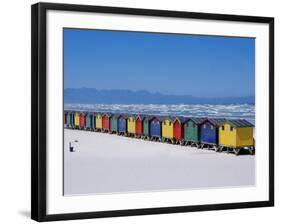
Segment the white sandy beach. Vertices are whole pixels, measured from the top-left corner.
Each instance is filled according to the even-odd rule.
[[[65,195],[124,192],[155,191],[181,189],[213,188],[255,185],[255,156],[247,155],[236,156],[233,154],[219,153],[209,150],[205,150],[183,146],[154,142],[108,134],[85,131],[71,130],[65,129],[64,144],[64,191]],[[69,152],[69,141],[79,140],[74,144],[76,152]]]

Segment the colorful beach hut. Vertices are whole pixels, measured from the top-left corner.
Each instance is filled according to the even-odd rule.
[[[77,130],[79,128],[80,124],[80,119],[79,112],[75,112],[74,117],[74,126]]]
[[[244,119],[232,119],[230,120],[226,120],[220,123],[219,128],[219,142],[220,146],[224,146],[233,148],[234,149],[238,149],[234,152],[238,154],[241,148],[248,147],[251,149],[254,147],[253,134],[253,129],[254,125]]]
[[[64,118],[63,116],[64,122],[64,127],[67,127],[67,113],[69,112],[65,111],[64,112]]]
[[[84,112],[80,112],[79,115],[79,127],[80,129],[84,129],[85,128],[86,120],[86,116],[85,118],[86,114]]]
[[[137,137],[141,137],[143,134],[143,119],[146,118],[142,115],[137,115],[136,118],[136,122],[135,126],[136,124],[135,132]]]
[[[94,114],[92,112],[88,112],[86,115],[86,123],[85,128],[88,130],[93,130],[94,129],[93,126]]]
[[[125,115],[120,115],[118,118],[118,134],[123,135],[127,135],[127,116]]]
[[[202,119],[200,118],[187,118],[187,119],[184,124],[184,139],[186,144],[191,144],[191,145],[195,144],[198,146],[199,146],[200,138],[200,123]]]
[[[161,133],[162,129],[161,124],[161,118],[157,116],[153,116],[149,118],[149,124],[150,138],[153,140],[160,140],[161,138]]]
[[[168,116],[161,118],[162,124],[162,141],[166,141],[168,140],[172,142],[173,144],[174,140],[173,142],[174,134],[174,129],[173,124],[174,118],[169,116]]]
[[[224,121],[224,119],[214,119],[204,118],[200,123],[200,141],[202,145],[201,144],[202,149],[206,144],[209,148],[209,145],[218,145],[218,128],[220,123]]]
[[[118,131],[118,119],[120,115],[118,114],[113,114],[110,118],[110,133],[117,133]]]
[[[144,116],[143,121],[143,125],[142,123],[143,127],[143,132],[142,137],[145,139],[149,139],[150,137],[150,122],[151,116]]]
[[[110,128],[110,118],[111,114],[109,113],[104,113],[102,116],[102,130],[105,132],[109,132]]]
[[[101,131],[102,129],[102,113],[96,113],[95,120],[96,129],[97,131]]]
[[[94,132],[96,129],[96,113],[94,112],[92,112],[92,120],[91,127]]]
[[[129,136],[134,136],[136,132],[136,119],[135,115],[129,115],[127,119],[127,132]]]
[[[67,111],[67,127],[69,128],[73,128],[74,125],[73,120],[74,113],[70,111]]]
[[[173,132],[175,141],[179,143],[183,143],[184,137],[184,124],[187,118],[181,117],[176,117],[173,122]]]

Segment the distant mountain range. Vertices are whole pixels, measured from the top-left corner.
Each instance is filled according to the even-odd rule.
[[[64,102],[68,104],[73,104],[77,103],[84,104],[255,104],[255,96],[237,97],[218,97],[214,98],[202,97],[196,97],[189,95],[165,95],[161,93],[152,93],[143,90],[139,91],[123,90],[98,90],[94,88],[66,88],[64,91]]]

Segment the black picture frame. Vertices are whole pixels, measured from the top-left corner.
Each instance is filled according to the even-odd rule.
[[[32,148],[31,159],[31,174],[32,178],[31,183],[31,218],[37,221],[47,221],[110,217],[155,214],[200,211],[247,208],[274,206],[274,18],[268,17],[261,17],[219,14],[186,12],[180,11],[171,11],[144,9],[111,7],[65,4],[45,3],[32,4],[31,23],[32,27],[31,34],[32,38],[31,57],[32,88],[31,123],[32,130],[31,137]],[[47,215],[46,210],[46,135],[46,54],[46,14],[47,10],[59,10],[81,12],[94,12],[133,15],[170,17],[179,18],[186,18],[227,21],[260,23],[269,24],[269,122],[269,196],[269,201],[264,201],[203,205],[189,206],[167,207],[138,209],[92,212]]]

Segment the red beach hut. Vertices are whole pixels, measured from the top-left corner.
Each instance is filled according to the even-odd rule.
[[[79,125],[80,129],[84,129],[85,127],[85,121],[86,121],[85,117],[85,113],[81,112],[79,115]]]
[[[140,115],[139,114],[136,118],[136,134],[137,136],[141,136],[143,133],[143,122],[142,122],[144,117]]]
[[[173,123],[174,132],[174,136],[175,140],[181,142],[183,140],[184,136],[184,125],[183,125],[186,119],[187,118],[177,117],[176,117]]]
[[[106,113],[105,112],[102,116],[102,127],[103,131],[109,131],[110,129],[110,114]]]

